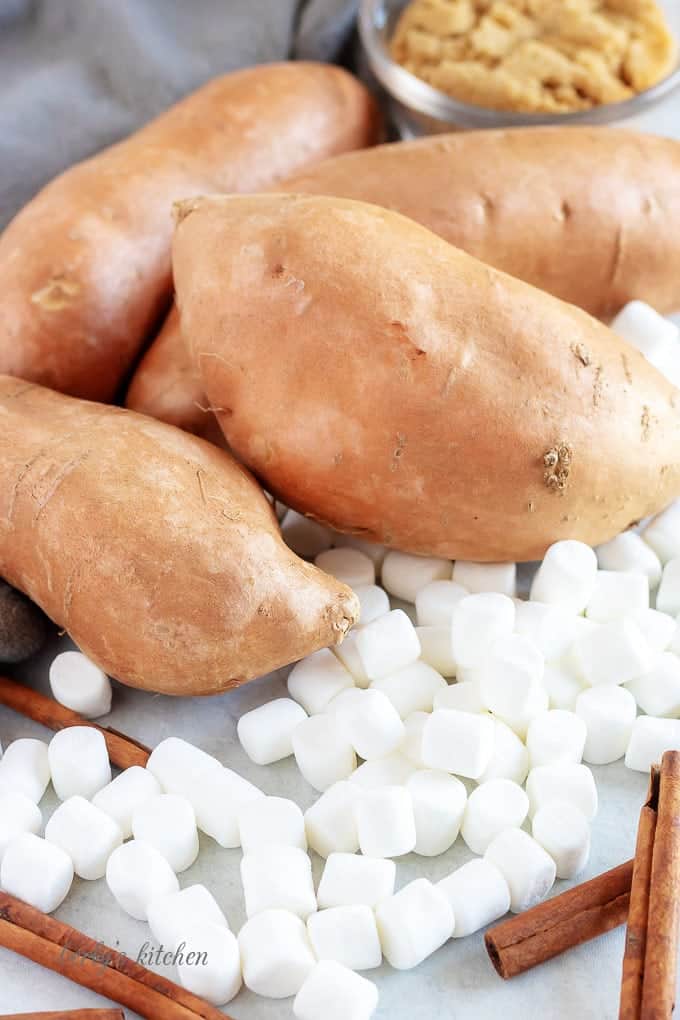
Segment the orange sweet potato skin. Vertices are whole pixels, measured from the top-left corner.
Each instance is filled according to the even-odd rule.
[[[0,239],[0,275],[4,283],[0,309],[0,371],[35,381],[60,391],[97,400],[110,400],[171,298],[170,251],[173,201],[186,195],[215,190],[230,192],[265,188],[312,161],[376,141],[377,119],[374,104],[364,87],[343,70],[325,65],[293,63],[268,65],[230,74],[212,81],[129,138],[65,172],[46,187],[11,222]]]

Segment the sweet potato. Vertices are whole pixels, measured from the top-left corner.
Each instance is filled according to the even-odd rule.
[[[175,283],[183,331],[230,446],[284,503],[345,531],[412,552],[483,561],[536,559],[556,540],[575,537],[591,544],[601,543],[680,494],[680,393],[631,347],[584,312],[481,263],[399,214],[353,201],[321,197],[266,195],[200,199],[181,204],[173,251]]]
[[[215,79],[126,140],[65,172],[51,183],[17,215],[0,238],[0,276],[3,286],[0,308],[0,372],[20,376],[71,394],[99,400],[110,400],[171,299],[170,247],[172,231],[171,204],[176,198],[208,190],[233,191],[262,189],[315,159],[374,142],[377,124],[374,105],[366,90],[346,72],[332,66],[298,63],[261,66]]]
[[[358,602],[349,588],[294,555],[283,543],[272,509],[256,482],[229,454],[179,430],[128,411],[80,401],[7,376],[0,376],[0,575],[35,601],[105,671],[127,684],[169,694],[207,694],[227,689],[325,646],[339,642],[358,615]]]

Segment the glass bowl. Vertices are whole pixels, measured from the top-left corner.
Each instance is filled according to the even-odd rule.
[[[562,114],[533,114],[499,111],[458,101],[427,84],[393,61],[389,53],[388,44],[398,17],[409,0],[361,0],[359,16],[359,33],[370,69],[387,96],[389,115],[402,138],[410,138],[456,130],[563,124],[618,124],[680,136],[680,103],[664,117],[661,105],[680,85],[680,46],[675,69],[657,85],[624,102],[598,106],[589,110]],[[672,31],[680,44],[680,3],[676,0],[659,0]]]

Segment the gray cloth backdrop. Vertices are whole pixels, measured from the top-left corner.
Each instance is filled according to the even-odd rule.
[[[66,167],[126,135],[211,77],[240,67],[292,57],[323,60],[337,60],[352,31],[358,0],[0,0],[0,229],[43,184]]]

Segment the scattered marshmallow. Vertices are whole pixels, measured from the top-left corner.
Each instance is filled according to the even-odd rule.
[[[554,544],[548,549],[532,583],[530,596],[533,601],[558,604],[576,613],[582,613],[590,599],[595,586],[597,571],[597,558],[591,547],[574,540],[564,540]]]
[[[335,783],[348,778],[356,768],[356,756],[353,748],[337,718],[332,714],[322,714],[305,718],[293,732],[292,741],[296,762],[303,777],[318,791],[323,792]]]
[[[302,851],[307,849],[304,818],[302,812],[296,803],[289,799],[269,796],[252,800],[243,806],[238,817],[241,843],[244,853],[249,853],[266,846],[275,845],[299,847]]]
[[[329,549],[318,554],[315,558],[315,565],[322,570],[354,589],[362,585],[374,585],[375,579],[375,566],[373,560],[363,552],[351,547],[338,547]]]
[[[382,584],[389,594],[406,602],[414,603],[417,595],[425,586],[436,580],[450,580],[452,573],[452,564],[450,560],[421,556],[390,549],[385,557],[382,567]]]
[[[509,638],[513,631],[515,623],[515,606],[511,598],[502,594],[490,593],[481,593],[468,596],[457,603],[453,610],[451,628],[452,647],[454,658],[459,665],[465,667],[477,665],[485,659],[489,648],[495,641]]]
[[[515,631],[532,642],[547,661],[555,661],[567,653],[575,637],[574,613],[559,605],[533,601],[516,600]]]
[[[234,848],[240,846],[239,813],[243,807],[255,800],[264,798],[264,793],[256,786],[232,770],[225,767],[208,770],[202,777],[200,782],[187,798],[194,809],[198,829],[210,836],[223,847]]]
[[[421,645],[412,623],[404,610],[393,610],[363,627],[358,634],[356,644],[361,663],[367,677],[372,680],[388,675],[410,664],[420,657]]]
[[[343,690],[354,686],[352,675],[339,659],[328,649],[321,649],[295,664],[288,678],[288,690],[291,697],[303,707],[307,714],[312,715],[323,712],[331,700]],[[352,631],[337,649],[338,655],[352,636]]]
[[[442,709],[448,709],[478,714],[486,711],[481,695],[480,683],[476,680],[454,682],[436,691],[433,700],[433,710]]]
[[[75,874],[86,880],[93,880],[103,877],[106,872],[107,862],[114,850],[121,845],[123,838],[120,828],[112,818],[79,795],[75,795],[67,799],[54,811],[45,828],[45,839],[63,849],[71,857]]]
[[[0,793],[0,863],[8,845],[14,838],[23,833],[37,834],[41,830],[42,820],[41,811],[31,798],[20,792]]]
[[[389,899],[376,906],[376,919],[383,953],[394,969],[410,969],[418,965],[439,948],[452,936],[454,929],[454,915],[448,898],[442,889],[422,877],[410,883]]]
[[[636,623],[653,652],[664,652],[672,645],[676,630],[676,620],[665,613],[651,608],[634,610],[630,615],[631,619]]]
[[[470,794],[462,820],[461,835],[471,852],[482,855],[498,834],[509,828],[520,828],[529,811],[529,799],[521,786],[507,779],[492,779],[479,786]]]
[[[341,643],[332,649],[332,653],[350,674],[351,682],[359,688],[367,688],[371,682],[365,672],[363,664],[357,648],[357,639],[364,626],[358,623],[344,638]]]
[[[526,746],[529,752],[531,767],[562,762],[581,763],[587,734],[586,724],[575,712],[556,709],[541,713],[530,722],[527,732]]]
[[[367,790],[390,786],[397,786],[404,785],[412,775],[417,767],[400,751],[392,753],[382,758],[364,762],[350,777],[349,782],[359,788]]]
[[[239,720],[237,726],[238,737],[245,752],[252,761],[259,765],[267,765],[283,759],[293,754],[292,734],[298,725],[307,718],[305,711],[298,703],[290,698],[279,698],[264,704],[244,714]]]
[[[453,652],[451,638],[451,626],[446,624],[441,626],[416,626],[416,633],[421,645],[420,659],[433,668],[444,677],[452,677],[456,675],[457,667]]]
[[[50,781],[50,769],[48,757],[48,746],[42,741],[31,738],[20,738],[9,744],[0,760],[0,793],[21,793],[36,804],[41,800]]]
[[[373,910],[365,904],[355,904],[335,907],[316,912],[308,917],[307,928],[312,947],[318,960],[332,960],[352,970],[361,971],[379,967],[382,961],[382,952]]]
[[[331,547],[333,537],[331,529],[289,508],[281,523],[281,534],[288,547],[300,557],[312,559]]]
[[[389,598],[384,589],[374,584],[367,584],[354,587],[354,591],[360,603],[360,623],[367,624],[378,618],[388,612],[390,608]]]
[[[572,804],[561,800],[555,800],[547,803],[535,813],[532,823],[532,836],[554,860],[556,867],[556,877],[562,879],[572,879],[586,867],[590,850],[590,827],[587,819],[579,809]]]
[[[53,786],[58,797],[63,801],[77,795],[90,799],[100,790],[111,782],[111,770],[106,743],[103,734],[97,729],[87,726],[74,726],[62,730],[53,736],[48,747],[48,759]]]
[[[148,800],[138,807],[133,814],[132,827],[134,838],[149,843],[163,855],[176,873],[182,872],[193,864],[198,854],[199,847],[195,813],[191,804],[186,798],[172,794],[161,794]]]
[[[378,1004],[378,990],[374,984],[351,970],[331,960],[318,962],[303,984],[293,1003],[293,1014],[297,1020],[370,1020]]]
[[[249,918],[269,909],[282,909],[292,912],[304,920],[318,908],[312,879],[311,860],[306,852],[294,846],[265,846],[243,855],[241,862],[241,879],[244,891],[246,914]]]
[[[184,988],[215,1006],[221,1006],[231,1001],[238,993],[242,985],[241,964],[239,945],[236,938],[229,929],[209,921],[193,923],[186,932],[182,957],[177,964],[178,981]]]
[[[457,560],[453,566],[452,580],[458,583],[472,593],[494,592],[512,597],[516,596],[516,563],[477,563]]]
[[[331,853],[327,859],[318,889],[317,896],[319,909],[345,905],[364,904],[372,908],[393,895],[396,875],[396,866],[393,860],[371,858],[348,853]]]
[[[56,655],[49,668],[49,681],[53,696],[61,704],[87,718],[96,718],[110,713],[112,696],[111,684],[108,676],[84,655],[77,651],[67,651]]]
[[[344,534],[335,534],[333,542],[334,546],[340,548],[348,547],[357,549],[372,559],[375,566],[376,574],[380,573],[385,556],[387,551],[385,546],[355,536]]]
[[[355,815],[360,848],[365,857],[390,858],[404,855],[414,850],[416,843],[416,830],[412,798],[407,789],[395,785],[365,791],[355,806]]]
[[[661,581],[656,595],[656,608],[660,611],[675,616],[680,612],[680,556],[668,561],[664,567]]]
[[[580,674],[591,687],[598,684],[621,684],[629,682],[649,670],[653,660],[653,653],[639,628],[632,619],[625,617],[620,620],[605,624],[577,639],[573,652]]]
[[[180,795],[189,798],[210,771],[222,767],[218,760],[182,738],[170,737],[160,742],[153,751],[147,763],[147,768],[157,779],[163,792]]]
[[[649,671],[629,682],[626,686],[641,709],[649,716],[676,718],[680,717],[680,658],[668,651],[658,657]]]
[[[148,906],[147,919],[156,942],[173,953],[185,938],[186,933],[193,924],[209,922],[228,929],[227,919],[212,895],[204,885],[195,884],[184,889],[155,897]]]
[[[157,897],[162,897],[179,891],[179,884],[176,875],[164,857],[150,844],[134,839],[117,847],[109,856],[105,871],[107,885],[121,908],[131,916],[139,920],[146,920],[149,907]]]
[[[338,722],[346,738],[357,753],[366,760],[372,760],[384,757],[399,746],[404,736],[404,726],[398,712],[390,700],[382,691],[375,689],[368,689],[356,693],[360,696],[348,700],[348,704],[337,713]]]
[[[529,725],[534,718],[548,710],[549,706],[549,696],[544,687],[536,685],[532,690],[529,697],[522,706],[500,715],[499,718],[515,732],[522,741],[526,740]]]
[[[435,580],[421,588],[416,595],[415,600],[417,622],[419,626],[441,626],[450,627],[451,619],[454,606],[463,598],[470,593],[463,585],[450,580]]]
[[[550,891],[556,876],[556,866],[554,861],[538,842],[520,828],[508,828],[495,837],[485,852],[485,860],[493,864],[500,870],[507,882],[510,892],[510,910],[514,913],[520,913],[538,904]]]
[[[570,711],[574,710],[578,697],[584,688],[584,682],[574,669],[570,668],[570,661],[546,662],[542,683],[543,687],[548,695],[550,708]]]
[[[499,869],[487,859],[479,858],[468,862],[438,883],[438,887],[445,893],[452,908],[455,921],[453,937],[458,938],[472,934],[501,917],[509,911],[511,898],[508,883]]]
[[[632,531],[627,531],[595,549],[600,569],[611,571],[630,571],[647,574],[650,589],[656,588],[661,580],[662,567],[658,556],[647,542],[638,534]]]
[[[433,857],[445,852],[455,841],[459,833],[467,798],[466,788],[461,781],[445,772],[430,770],[423,770],[414,773],[406,784],[406,788],[412,799],[416,831],[416,840],[414,852],[422,856]]]
[[[297,994],[316,964],[304,922],[296,915],[286,911],[277,909],[265,911],[248,920],[241,929],[238,939],[245,985],[257,995],[278,999]]]
[[[132,816],[137,807],[161,792],[160,784],[149,770],[137,765],[124,770],[109,783],[96,793],[92,800],[93,805],[103,811],[116,822],[121,830],[124,839],[128,839],[132,834]]]
[[[355,815],[355,807],[362,793],[358,786],[349,782],[341,781],[328,788],[316,802],[304,814],[306,836],[309,847],[325,859],[333,852],[357,853],[359,846]]]
[[[656,718],[648,716],[638,716],[634,722],[630,740],[625,756],[625,763],[628,768],[643,772],[650,772],[652,764],[660,764],[663,753],[667,750],[680,750],[680,720]]]
[[[505,723],[498,719],[494,719],[494,739],[492,755],[487,766],[477,780],[480,785],[494,779],[507,779],[521,786],[525,782],[529,769],[529,754],[524,744],[514,731]]]
[[[15,837],[7,846],[0,865],[0,886],[6,892],[29,904],[44,913],[50,913],[57,909],[66,897],[72,885],[74,871],[71,857],[60,847],[27,831]]]
[[[482,774],[489,764],[493,752],[494,734],[494,726],[491,717],[452,710],[437,710],[430,715],[423,728],[422,756],[428,767],[453,773],[467,778],[476,779]]]
[[[662,564],[666,563],[676,557],[680,557],[680,501],[676,501],[655,517],[642,533],[643,539],[652,549],[656,553]]]
[[[587,735],[582,759],[589,764],[601,765],[613,762],[624,756],[630,740],[636,716],[636,704],[633,695],[625,688],[613,685],[600,685],[583,691],[577,698],[575,710],[586,724]]]
[[[417,711],[431,712],[436,693],[447,689],[447,684],[442,676],[424,662],[417,661],[385,677],[375,680],[371,684],[372,689],[382,691],[389,699],[403,720],[409,715]]]
[[[594,587],[586,608],[586,616],[596,622],[605,623],[618,619],[636,610],[649,609],[649,582],[647,574],[636,572],[598,570]]]
[[[487,708],[501,718],[511,715],[523,715],[530,706],[533,692],[540,683],[544,672],[544,659],[536,647],[529,639],[517,634],[513,634],[503,639],[495,642],[491,645],[488,655],[483,659],[478,668],[479,685],[482,701]]]
[[[430,713],[420,712],[414,712],[404,720],[405,734],[399,749],[399,756],[406,759],[409,764],[415,769],[423,769],[427,767],[422,757],[423,731]]]
[[[526,784],[526,791],[529,798],[531,818],[545,804],[556,799],[567,801],[580,809],[589,821],[596,816],[598,803],[597,792],[592,772],[586,765],[570,763],[558,763],[534,767],[529,773]]]
[[[659,365],[678,342],[678,327],[646,303],[639,300],[634,300],[627,303],[616,316],[609,327],[621,337],[641,352],[652,364]]]

